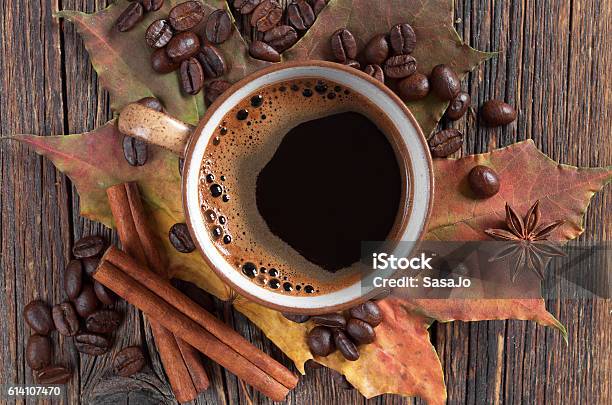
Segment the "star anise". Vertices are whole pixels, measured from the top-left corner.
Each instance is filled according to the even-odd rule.
[[[514,260],[512,279],[513,283],[520,271],[526,267],[537,274],[540,278],[544,280],[544,271],[551,257],[566,255],[559,249],[546,241],[551,233],[566,221],[557,220],[547,224],[539,225],[541,215],[538,200],[531,206],[523,220],[506,202],[506,225],[508,229],[485,229],[485,233],[493,238],[507,242],[489,261]]]

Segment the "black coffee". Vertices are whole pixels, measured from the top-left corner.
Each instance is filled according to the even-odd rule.
[[[286,134],[271,161],[263,168],[257,179],[256,197],[258,209],[272,232],[290,245],[308,260],[330,271],[336,271],[358,261],[361,254],[361,241],[384,241],[393,225],[399,207],[401,194],[401,176],[393,149],[386,137],[369,119],[355,112],[346,112],[307,122],[297,126]]]

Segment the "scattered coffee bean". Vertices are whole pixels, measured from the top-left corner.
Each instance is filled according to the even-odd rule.
[[[273,47],[262,41],[252,41],[249,47],[249,52],[252,57],[258,59],[276,63],[276,62],[280,62],[281,58],[280,55]]]
[[[232,22],[229,15],[225,10],[219,9],[211,13],[208,17],[206,22],[205,31],[206,39],[210,42],[216,44],[220,44],[226,41],[230,36],[232,29]]]
[[[94,291],[97,298],[105,305],[110,305],[114,304],[117,299],[116,294],[97,281],[94,281]]]
[[[66,336],[73,336],[77,334],[79,330],[79,320],[76,312],[70,301],[55,305],[52,309],[52,315],[55,327],[60,334]]]
[[[492,99],[485,102],[481,108],[480,113],[486,125],[492,127],[506,125],[514,121],[517,115],[516,110],[510,105],[500,100]]]
[[[315,16],[318,16],[320,12],[324,9],[327,3],[327,1],[325,0],[311,0],[312,7],[314,12]]]
[[[323,357],[327,356],[333,352],[335,348],[332,332],[329,328],[322,326],[315,326],[308,334],[307,339],[307,343],[310,350],[313,355]]]
[[[353,35],[350,31],[345,28],[343,28],[334,32],[331,37],[331,46],[332,52],[336,60],[342,63],[346,63],[350,60],[354,60],[357,54],[357,48],[356,41]]]
[[[292,27],[288,25],[281,25],[276,27],[275,27],[265,33],[263,40],[269,45],[273,47],[277,52],[281,53],[288,49],[296,43],[298,39],[297,31]]]
[[[234,0],[233,5],[241,14],[250,14],[261,2],[261,0]]]
[[[202,3],[199,1],[187,1],[177,5],[170,10],[168,18],[173,28],[178,31],[186,31],[191,29],[198,25],[203,20],[205,13]]]
[[[460,119],[465,113],[469,107],[471,99],[468,93],[464,92],[460,92],[450,103],[445,113],[446,117],[450,120],[454,121]]]
[[[296,2],[290,3],[287,7],[287,17],[290,24],[294,27],[299,30],[304,31],[311,27],[315,20],[315,15],[313,10],[311,6],[304,0],[297,0]]]
[[[475,195],[480,198],[489,198],[498,193],[500,186],[499,178],[496,172],[489,167],[481,165],[477,165],[469,172],[468,178],[470,186]]]
[[[72,371],[67,368],[60,366],[50,366],[41,370],[36,373],[36,382],[40,384],[47,385],[59,385],[66,384],[72,377]]]
[[[155,21],[150,25],[145,33],[145,39],[148,45],[153,48],[161,48],[167,45],[173,36],[173,32],[172,28],[170,24],[167,20],[161,19]]]
[[[251,16],[250,25],[261,32],[266,32],[276,26],[281,19],[283,14],[283,9],[277,1],[273,0],[263,0],[254,10]]]
[[[364,50],[364,55],[365,59],[369,64],[376,65],[382,65],[387,59],[389,55],[389,45],[385,34],[377,34],[369,41]]]
[[[184,280],[176,279],[172,279],[171,283],[173,286],[184,294],[201,307],[211,312],[215,311],[215,304],[213,299],[211,295],[205,291],[201,289],[193,283]]]
[[[364,72],[374,78],[383,83],[384,83],[384,73],[382,69],[379,65],[368,65],[364,68]]]
[[[124,377],[128,377],[140,371],[145,366],[145,358],[140,347],[136,346],[131,346],[123,349],[117,353],[114,363],[114,370],[115,374]]]
[[[116,26],[117,30],[121,32],[125,32],[130,30],[136,26],[144,17],[144,8],[140,2],[131,2],[126,8],[123,12],[118,18],[116,22]]]
[[[103,237],[93,235],[82,238],[75,242],[72,251],[74,256],[78,258],[86,258],[96,256],[102,254],[106,247],[106,242]]]
[[[153,97],[146,97],[137,101],[137,103],[154,110],[160,112],[165,112],[165,109],[162,103],[157,98]]]
[[[64,290],[69,299],[75,299],[80,293],[82,285],[83,277],[83,272],[81,260],[71,260],[68,265],[64,272]]]
[[[433,91],[441,100],[450,101],[458,95],[461,89],[460,81],[455,72],[449,67],[445,65],[436,65],[433,69],[430,76],[430,84]]]
[[[412,27],[406,23],[398,24],[391,28],[389,35],[391,46],[395,55],[410,54],[413,52],[416,46],[416,35]]]
[[[81,292],[77,298],[73,301],[74,307],[76,311],[81,317],[86,318],[94,312],[95,312],[99,305],[99,301],[96,296],[92,284],[85,284],[83,287]]]
[[[359,62],[355,60],[349,60],[344,63],[342,63],[346,66],[360,70],[361,68],[361,66]]]
[[[349,310],[349,315],[353,318],[361,320],[368,323],[373,327],[379,325],[382,321],[382,313],[378,305],[373,301],[367,301],[354,307]]]
[[[303,323],[309,320],[311,316],[306,315],[302,315],[290,313],[282,313],[283,317],[284,317],[289,320],[296,323]]]
[[[111,346],[111,341],[105,336],[93,333],[81,333],[74,336],[75,346],[79,352],[95,356],[101,355],[107,352]]]
[[[46,303],[41,300],[34,300],[25,306],[23,313],[24,319],[35,333],[43,335],[48,335],[54,328],[50,307]]]
[[[137,1],[141,2],[146,12],[156,11],[160,9],[163,5],[164,4],[164,0],[139,0]]]
[[[124,136],[123,141],[123,148],[124,156],[129,165],[134,167],[138,166],[142,166],[146,163],[148,154],[147,151],[148,150],[146,142],[142,140],[128,136]]]
[[[332,379],[337,387],[341,389],[347,390],[351,390],[354,389],[353,385],[349,383],[345,376],[341,374],[334,370],[331,370],[331,373]]]
[[[231,87],[231,83],[224,80],[215,80],[208,82],[205,86],[205,96],[209,103],[213,103],[218,97],[230,87]]]
[[[433,157],[441,158],[446,157],[456,152],[461,148],[463,141],[463,136],[461,132],[456,129],[451,128],[439,132],[430,138],[429,143],[431,153]]]
[[[376,334],[373,327],[368,323],[356,318],[352,318],[347,322],[346,331],[351,338],[356,342],[360,344],[368,344],[373,342],[376,338]]]
[[[166,53],[174,62],[180,62],[194,56],[200,50],[200,40],[196,33],[189,31],[185,31],[177,34],[171,39],[166,47]]]
[[[216,78],[221,76],[226,73],[226,64],[223,56],[221,52],[215,47],[211,45],[204,45],[201,50],[197,55],[198,60],[199,60],[204,70],[205,74],[207,78]]]
[[[39,334],[34,334],[29,337],[26,346],[26,361],[29,367],[33,370],[39,370],[50,365],[52,358],[53,350],[50,338]]]
[[[332,328],[344,328],[346,325],[346,320],[342,314],[338,313],[333,313],[329,314],[312,316],[311,319],[315,324]]]
[[[169,238],[171,243],[176,250],[182,253],[189,253],[195,251],[195,246],[192,239],[187,226],[185,223],[177,223],[172,226],[169,232]]]
[[[387,77],[397,79],[407,77],[415,73],[417,68],[416,59],[409,55],[397,55],[389,58],[385,63],[384,68],[385,74]]]
[[[429,82],[428,78],[424,75],[417,72],[399,82],[399,92],[400,96],[403,100],[407,102],[412,101],[417,101],[422,99],[429,94]]]
[[[86,320],[86,327],[88,331],[96,333],[110,333],[114,331],[121,324],[122,318],[121,314],[113,310],[106,309],[102,309],[95,312],[88,316]]]
[[[82,266],[84,272],[87,276],[92,277],[99,264],[100,260],[100,256],[93,256],[95,257],[85,258],[81,259]]]
[[[203,86],[204,82],[204,72],[201,65],[195,57],[192,57],[182,62],[181,63],[179,74],[182,90],[187,94],[194,95],[199,93]]]
[[[338,329],[333,330],[334,341],[335,345],[341,353],[347,360],[352,361],[356,361],[359,357],[359,352],[356,346],[346,335],[343,331]]]
[[[171,60],[168,56],[165,48],[160,48],[153,52],[151,56],[151,61],[152,69],[156,72],[164,74],[169,73],[178,69],[181,64]]]

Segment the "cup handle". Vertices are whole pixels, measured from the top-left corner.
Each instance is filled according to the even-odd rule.
[[[140,139],[148,143],[157,145],[167,149],[180,156],[184,156],[186,146],[194,128],[191,126],[166,114],[157,111],[136,103],[132,103],[123,108],[118,119],[118,126],[120,133]]]

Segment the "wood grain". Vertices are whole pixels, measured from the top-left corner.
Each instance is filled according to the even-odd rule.
[[[612,6],[596,0],[549,1],[541,3],[521,1],[465,0],[455,2],[456,28],[469,45],[488,51],[501,51],[498,56],[474,71],[463,84],[472,96],[474,109],[491,97],[503,98],[517,106],[520,119],[506,128],[490,129],[479,126],[478,117],[471,115],[452,125],[467,134],[463,154],[478,153],[530,137],[548,155],[563,163],[585,166],[612,165],[612,146],[609,124],[612,113],[612,82],[606,74],[612,62]],[[443,362],[450,404],[513,403],[611,403],[612,307],[610,300],[550,300],[548,307],[569,329],[569,345],[565,345],[559,333],[528,322],[510,321],[439,324],[432,326],[432,339]],[[30,332],[20,315],[25,304],[37,296],[52,302],[62,302],[61,273],[67,262],[73,241],[83,235],[100,234],[117,243],[116,234],[78,216],[78,196],[68,179],[55,170],[51,164],[16,143],[0,142],[0,241],[0,311],[2,318],[0,361],[0,383],[33,383],[32,375],[24,362],[25,340]],[[90,12],[104,8],[105,0],[16,0],[0,5],[0,133],[2,137],[17,133],[51,134],[84,132],[110,119],[108,95],[100,89],[82,42],[71,24],[58,22],[51,15],[59,9],[73,9]],[[116,336],[115,351],[129,344],[144,344],[151,358],[150,367],[135,378],[117,378],[110,373],[113,354],[94,358],[78,354],[69,339],[54,337],[57,362],[74,366],[76,376],[61,399],[62,403],[174,403],[146,321],[132,308],[122,303],[117,308],[126,314],[126,322]],[[332,380],[328,370],[310,370],[287,400],[291,403],[422,403],[418,400],[388,395],[367,401],[354,391],[341,390]],[[207,361],[211,387],[195,403],[269,403],[266,399],[241,385],[235,377]],[[586,215],[584,241],[609,240],[612,194],[608,188],[594,198]],[[256,345],[289,366],[290,362],[263,334],[227,304],[217,303],[217,314]]]

